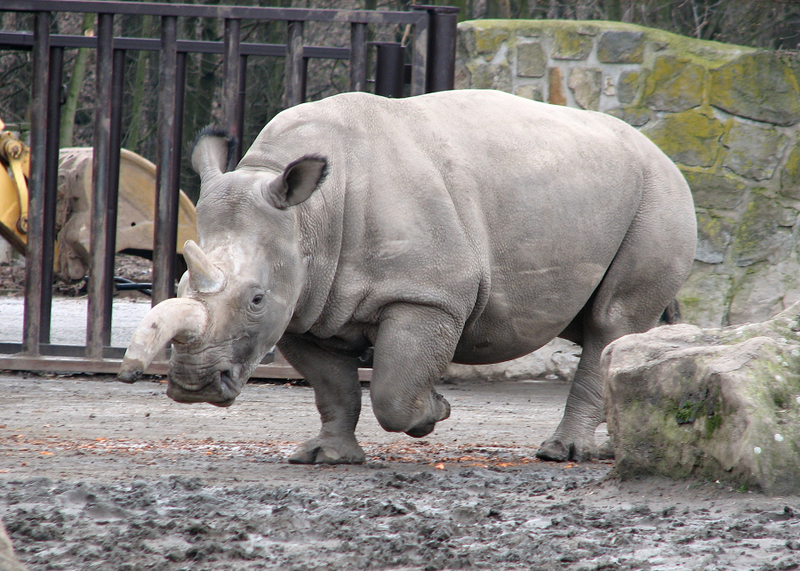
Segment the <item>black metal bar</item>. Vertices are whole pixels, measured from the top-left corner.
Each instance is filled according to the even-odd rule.
[[[115,290],[114,279],[117,225],[121,157],[120,152],[122,136],[122,115],[124,80],[124,68],[125,50],[113,50],[109,139],[108,176],[108,196],[106,202],[106,210],[104,214],[106,219],[104,241],[103,278],[103,344],[107,346],[111,344],[111,335],[113,304],[113,297]]]
[[[426,11],[429,15],[429,27],[428,58],[426,68],[426,92],[449,90],[454,89],[455,65],[455,57],[457,37],[457,25],[459,8],[450,6],[438,6],[416,5],[413,9]]]
[[[108,220],[107,214],[110,190],[111,127],[113,78],[113,14],[98,14],[97,35],[96,109],[94,130],[93,177],[91,204],[90,240],[90,256],[88,290],[87,329],[87,356],[91,359],[102,359],[102,348],[110,337],[110,330],[106,330],[107,297],[108,281],[112,278],[103,272],[106,268]]]
[[[23,322],[23,347],[25,352],[33,356],[38,355],[41,335],[43,252],[44,201],[46,178],[47,126],[47,99],[50,59],[49,32],[51,16],[48,12],[35,13],[34,30],[32,102],[31,113],[31,163],[29,181],[29,205],[27,227],[25,302]]]
[[[241,55],[254,56],[285,57],[287,48],[285,44],[264,44],[240,43],[240,51]],[[177,52],[224,54],[224,44],[219,42],[192,40],[177,40]],[[160,51],[160,39],[117,37],[114,41],[114,48],[131,51],[139,50],[150,51]],[[31,49],[33,45],[33,34],[26,32],[6,32],[0,31],[0,49]],[[51,46],[70,48],[96,48],[97,42],[96,37],[89,36],[50,35]],[[316,46],[304,46],[304,57],[327,59],[349,59],[351,54],[350,48],[343,48]]]
[[[50,53],[47,130],[44,206],[42,233],[42,257],[40,343],[49,343],[51,326],[52,294],[56,224],[59,151],[59,140],[62,78],[63,72],[63,48],[51,46]]]
[[[158,108],[159,118],[157,141],[157,181],[155,225],[153,255],[154,269],[152,305],[174,296],[175,265],[175,244],[170,242],[169,237],[176,234],[176,223],[173,218],[171,190],[173,178],[172,172],[174,147],[177,58],[176,34],[177,18],[173,16],[164,16],[161,22],[161,41]]]
[[[400,43],[390,42],[375,42],[377,53],[376,57],[375,94],[387,97],[399,98],[404,96],[405,72],[405,49]]]
[[[240,130],[240,117],[243,113],[243,108],[238,105],[241,80],[240,35],[241,20],[227,19],[225,23],[223,63],[223,78],[222,101],[224,127],[228,133],[235,137],[237,142],[236,155],[233,159],[236,163],[240,157],[242,132]]]
[[[412,76],[410,90],[410,95],[420,95],[426,93],[426,75],[428,52],[429,30],[429,22],[430,16],[428,11],[421,10],[415,12],[425,16],[415,25],[412,58]]]
[[[180,171],[181,165],[185,90],[185,78],[187,57],[185,53],[178,53],[176,61],[175,94],[175,120],[173,128],[172,139],[173,150],[172,155],[171,180],[170,185],[169,219],[168,234],[162,237],[170,247],[173,288],[170,292],[170,297],[175,296],[174,285],[177,274],[177,242],[180,196]]]
[[[226,18],[260,20],[337,22],[357,22],[383,24],[418,24],[420,19],[415,12],[290,8],[181,4],[78,0],[3,0],[2,10],[6,11],[33,12],[51,11],[55,12],[106,13],[137,15],[148,14],[161,17],[177,17]]]
[[[246,81],[247,59],[247,55],[240,55],[240,61],[239,90],[238,94],[237,105],[239,110],[238,117],[239,122],[238,127],[238,132],[241,133],[241,137],[237,141],[236,155],[240,159],[243,155],[244,143],[243,139],[245,131],[244,130],[244,111],[246,104]]]
[[[351,91],[366,91],[367,79],[367,25],[362,23],[353,23],[351,26],[350,82],[349,87]]]
[[[303,60],[304,56],[303,41],[303,21],[293,21],[288,24],[287,52],[285,60],[285,80],[284,107],[287,108],[302,103],[304,98],[302,93],[303,79]]]

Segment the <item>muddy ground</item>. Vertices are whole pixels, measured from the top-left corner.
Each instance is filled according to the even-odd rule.
[[[165,383],[155,378],[128,387],[108,377],[41,376],[0,373],[0,512],[20,557],[31,570],[193,570],[440,570],[449,569],[624,570],[800,570],[800,497],[770,497],[709,482],[617,481],[612,463],[560,464],[535,461],[535,449],[559,423],[569,385],[555,380],[448,384],[437,387],[453,406],[452,416],[422,441],[382,431],[371,413],[367,389],[357,434],[369,458],[364,466],[294,466],[284,460],[298,444],[315,435],[319,426],[310,388],[291,384],[249,384],[232,408],[177,404],[165,397]],[[1,341],[18,341],[20,310],[12,299],[0,305]],[[0,293],[19,295],[24,269],[18,261],[0,265]],[[141,264],[124,261],[118,273],[142,282]],[[58,322],[67,343],[71,321],[77,331],[85,325],[85,314]],[[56,295],[81,296],[84,283],[56,285]],[[127,322],[115,305],[116,335],[126,336]],[[75,310],[64,299],[54,315]],[[133,317],[138,304],[121,305]]]
[[[319,429],[310,388],[285,384],[250,384],[232,408],[176,404],[164,395],[165,384],[155,379],[127,387],[105,377],[49,377],[0,374],[0,512],[20,557],[32,570],[184,570],[535,569],[770,570],[800,568],[800,497],[771,498],[714,484],[664,481],[620,482],[613,477],[613,463],[559,464],[534,461],[535,446],[555,428],[569,385],[554,381],[439,386],[453,406],[453,415],[422,441],[381,431],[371,413],[367,390],[358,435],[369,457],[364,466],[297,466],[284,463],[288,452]]]

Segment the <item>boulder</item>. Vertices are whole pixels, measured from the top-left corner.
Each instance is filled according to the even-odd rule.
[[[741,489],[759,490],[771,494],[792,494],[800,492],[800,304],[796,304],[768,321],[731,328],[705,329],[690,325],[663,326],[642,334],[625,336],[609,345],[604,352],[602,362],[608,429],[616,459],[616,470],[623,479],[657,475],[676,479],[699,478],[730,483]]]
[[[530,354],[511,361],[490,365],[472,365],[450,364],[442,378],[444,382],[473,381],[489,381],[528,380],[540,378],[558,379],[564,381],[569,381],[573,377],[580,358],[581,348],[573,343],[562,339],[556,338],[542,348]]]

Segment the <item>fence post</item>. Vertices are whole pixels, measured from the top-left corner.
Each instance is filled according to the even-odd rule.
[[[405,74],[405,49],[400,43],[392,42],[374,42],[377,52],[375,78],[375,94],[387,97],[399,98],[404,96]]]
[[[350,82],[349,87],[351,91],[366,91],[367,73],[367,24],[356,22],[351,24],[351,46],[350,69]]]
[[[25,300],[23,324],[23,350],[34,357],[40,355],[40,343],[42,308],[43,233],[44,199],[46,179],[47,97],[50,61],[50,42],[49,29],[52,15],[48,12],[37,12],[34,17],[33,80],[31,118],[31,148],[32,152],[29,182],[29,207],[27,225],[26,270]]]
[[[63,71],[63,55],[64,51],[62,47],[50,47],[50,60],[47,116],[46,171],[47,175],[45,180],[42,234],[42,257],[40,343],[49,344],[51,328],[53,270],[56,233],[55,228],[56,222],[58,177],[53,175],[58,172],[59,152],[60,115],[61,107],[60,103]]]
[[[177,16],[161,16],[161,48],[159,64],[158,128],[157,141],[157,185],[153,253],[153,264],[154,268],[152,298],[153,305],[172,297],[174,293],[178,196],[173,191],[174,171],[174,153],[179,152],[180,142],[175,139],[177,67]]]
[[[108,218],[107,214],[110,188],[111,126],[113,83],[113,14],[98,14],[96,94],[97,105],[95,114],[90,233],[90,260],[88,290],[87,331],[86,351],[88,359],[102,359],[103,345],[110,343],[110,331],[105,330],[109,298],[108,291],[109,285],[107,277],[104,273],[106,267],[107,249],[106,237],[108,229]]]
[[[303,21],[290,21],[288,25],[287,52],[285,60],[286,71],[285,82],[284,107],[287,108],[302,103],[305,97],[303,92],[304,78],[303,29]]]
[[[239,128],[242,122],[243,110],[239,105],[239,93],[241,84],[242,64],[240,54],[240,29],[241,21],[237,19],[225,19],[223,62],[223,91],[222,96],[224,128],[228,133],[236,138],[236,145],[234,163],[238,161],[242,153],[242,133]]]
[[[426,92],[449,90],[454,89],[455,65],[455,57],[457,38],[458,7],[446,6],[434,6],[416,5],[413,9],[426,11],[429,15],[428,57],[426,68]]]

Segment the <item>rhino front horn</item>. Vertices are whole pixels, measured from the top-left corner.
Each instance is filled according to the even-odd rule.
[[[225,277],[222,271],[211,263],[211,262],[199,246],[193,240],[189,240],[184,244],[183,254],[188,268],[191,287],[196,291],[202,293],[215,293],[223,288],[225,281]]]
[[[208,323],[208,312],[204,305],[196,300],[185,298],[171,298],[156,305],[146,315],[136,330],[125,354],[117,377],[120,381],[132,383],[138,379],[157,354],[172,340],[182,343],[190,344],[198,341],[204,333]]]

